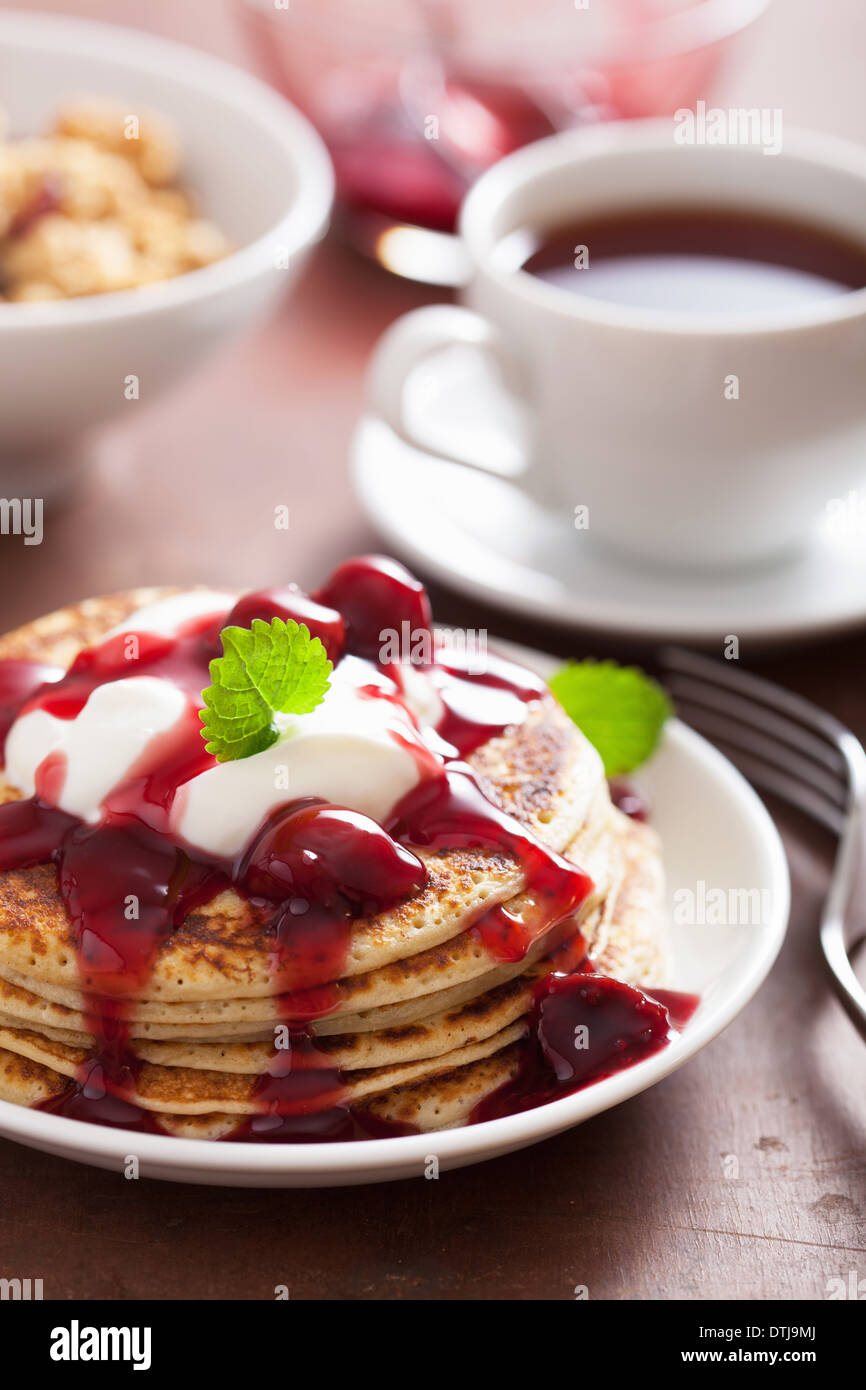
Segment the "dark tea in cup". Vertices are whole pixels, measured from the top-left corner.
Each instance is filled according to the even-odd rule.
[[[545,232],[522,227],[505,238],[498,249],[498,264],[526,272],[549,284],[587,298],[634,308],[717,315],[769,312],[804,306],[821,299],[866,287],[866,247],[818,225],[751,211],[702,207],[673,206],[591,215]]]

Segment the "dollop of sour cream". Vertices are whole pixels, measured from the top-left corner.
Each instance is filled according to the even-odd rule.
[[[117,680],[96,687],[75,719],[60,719],[39,708],[23,715],[13,723],[6,743],[6,773],[10,781],[27,796],[35,794],[37,770],[50,754],[61,754],[65,763],[65,775],[58,803],[60,809],[91,823],[100,820],[102,802],[139,761],[153,738],[172,729],[183,716],[188,704],[184,693],[168,681],[143,676]]]
[[[170,637],[175,635],[183,624],[196,618],[229,613],[238,596],[230,593],[206,589],[193,589],[165,597],[137,610],[122,623],[117,625],[108,632],[104,640],[120,634],[145,632]]]
[[[359,693],[358,671],[342,672],[345,665],[368,666],[356,658],[345,658],[333,672],[331,687],[316,710],[304,715],[277,715],[280,740],[267,749],[249,757],[218,764],[183,785],[175,798],[171,824],[182,838],[214,855],[233,856],[241,852],[266,817],[279,806],[302,797],[316,796],[367,815],[381,823],[399,800],[420,781],[420,769],[432,759],[410,717],[392,700]]]
[[[234,858],[244,851],[270,813],[290,801],[313,795],[384,821],[395,804],[432,770],[435,762],[418,728],[434,713],[436,699],[413,683],[412,699],[372,663],[348,655],[336,667],[323,702],[309,714],[276,716],[280,737],[271,747],[250,757],[214,765],[177,786],[168,812],[172,834],[211,857]],[[24,795],[34,795],[39,767],[50,754],[62,755],[66,770],[56,802],[60,809],[93,824],[101,820],[105,799],[127,779],[152,744],[189,717],[189,696],[169,680],[142,674],[97,685],[76,717],[62,720],[39,708],[23,714],[13,724],[6,742],[6,776]],[[191,618],[224,613],[233,605],[233,596],[197,590],[162,600],[133,615],[112,633],[156,632],[169,637]]]

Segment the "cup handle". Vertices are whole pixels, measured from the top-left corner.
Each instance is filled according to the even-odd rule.
[[[375,348],[367,379],[367,393],[371,407],[404,442],[433,456],[483,472],[512,477],[527,470],[528,457],[517,470],[513,460],[472,458],[449,452],[434,443],[415,435],[406,421],[403,406],[404,388],[411,371],[425,359],[437,351],[456,345],[474,346],[484,352],[497,367],[507,387],[530,409],[525,370],[496,327],[479,314],[459,306],[432,305],[405,314],[388,328]]]

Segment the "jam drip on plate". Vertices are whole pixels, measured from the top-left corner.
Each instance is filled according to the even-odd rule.
[[[549,975],[538,984],[529,1020],[529,1036],[522,1051],[519,1070],[514,1079],[483,1100],[472,1112],[471,1124],[522,1112],[568,1095],[650,1057],[665,1047],[689,1020],[699,1001],[697,997],[671,991],[641,990],[617,980],[594,973],[588,960],[577,973]]]
[[[612,803],[621,811],[631,819],[641,822],[648,821],[650,812],[646,797],[624,778],[611,778],[609,782],[609,791]]]
[[[472,927],[497,961],[520,961],[542,936],[547,950],[574,933],[574,916],[592,888],[590,879],[487,800],[464,756],[518,722],[545,687],[525,670],[488,656],[481,664],[433,643],[428,600],[422,586],[393,561],[363,557],[346,563],[311,597],[290,586],[246,595],[232,608],[187,620],[170,636],[130,627],[81,652],[67,672],[33,662],[0,661],[0,717],[4,739],[15,718],[39,709],[56,720],[74,720],[98,686],[134,676],[159,676],[187,696],[182,715],[170,729],[151,738],[140,757],[103,801],[99,821],[91,824],[58,809],[68,771],[63,753],[49,753],[37,771],[34,797],[0,806],[0,871],[53,863],[71,926],[88,1030],[96,1040],[73,1085],[44,1108],[97,1123],[158,1132],[159,1118],[137,1107],[134,1098],[142,1068],[129,1033],[136,999],[145,994],[161,947],[189,916],[229,886],[244,898],[274,942],[275,1046],[268,1070],[255,1083],[256,1112],[231,1136],[260,1141],[305,1142],[407,1132],[357,1117],[345,1104],[346,1081],[316,1042],[310,1023],[335,1009],[356,923],[424,889],[428,872],[415,850],[433,853],[460,848],[505,854],[518,863],[525,885],[519,907],[498,905],[482,913]],[[363,697],[396,700],[424,740],[417,785],[396,805],[384,827],[358,812],[311,797],[289,801],[268,817],[236,861],[216,859],[179,840],[170,824],[175,797],[186,782],[216,765],[202,738],[198,713],[211,659],[220,653],[220,629],[276,616],[305,623],[336,663],[345,656],[371,664]],[[439,711],[435,729],[421,729],[405,684],[407,653],[395,657],[388,636],[420,645],[419,669]]]

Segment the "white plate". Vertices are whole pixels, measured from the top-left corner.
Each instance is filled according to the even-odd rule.
[[[191,1140],[113,1130],[0,1102],[0,1134],[46,1152],[120,1172],[129,1153],[138,1156],[142,1176],[213,1185],[290,1187],[348,1185],[422,1176],[427,1155],[437,1155],[441,1169],[456,1168],[513,1151],[563,1131],[646,1089],[683,1064],[728,1025],[753,996],[773,963],[785,935],[789,906],[789,876],[780,838],[760,800],[730,763],[700,736],[673,720],[654,759],[639,780],[651,799],[654,823],[662,834],[670,903],[678,889],[696,892],[701,881],[709,889],[763,891],[770,911],[758,926],[674,926],[671,988],[701,994],[700,1006],[685,1029],[665,1050],[622,1072],[574,1094],[524,1113],[442,1133],[346,1143],[280,1146]],[[548,657],[500,642],[497,647],[548,676],[558,663]]]
[[[807,549],[787,562],[745,572],[679,572],[634,565],[595,545],[589,532],[576,532],[571,518],[543,510],[512,482],[447,463],[407,446],[382,422],[369,416],[360,422],[353,445],[352,468],[356,491],[367,516],[397,554],[446,585],[506,611],[559,625],[652,638],[677,638],[721,645],[728,634],[760,641],[810,637],[841,631],[866,621],[866,547],[862,517],[866,507],[866,492],[835,500],[841,512],[820,519]],[[516,421],[509,420],[507,429],[488,418],[485,436],[515,447]],[[464,429],[475,450],[484,446],[481,428]],[[440,418],[436,432],[442,440],[451,432]],[[467,424],[467,410],[459,412],[462,424]]]

